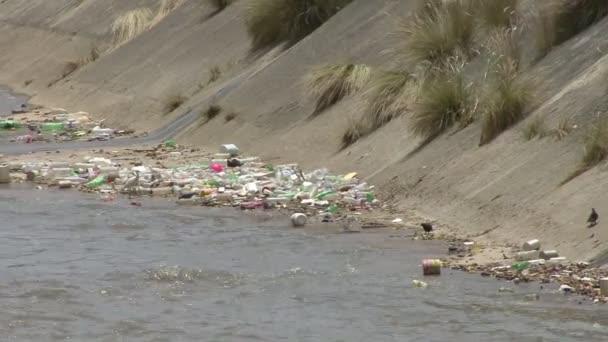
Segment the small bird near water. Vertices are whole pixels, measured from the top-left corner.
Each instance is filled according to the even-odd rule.
[[[425,232],[428,233],[432,231],[433,229],[433,227],[431,223],[421,223],[421,225]]]
[[[593,207],[590,215],[587,221],[588,225],[588,227],[592,227],[596,225],[598,221],[599,217],[599,215]]]

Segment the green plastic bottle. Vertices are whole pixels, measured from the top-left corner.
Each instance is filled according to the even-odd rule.
[[[17,129],[22,127],[22,126],[21,122],[16,121],[12,120],[0,120],[0,128],[5,129]]]
[[[64,123],[58,122],[47,122],[49,123],[44,123],[41,128],[42,128],[43,131],[60,131],[64,130]]]
[[[170,139],[165,142],[165,147],[175,147],[176,145],[175,141],[172,139]]]
[[[101,175],[92,180],[85,184],[89,188],[95,188],[99,187],[105,183],[105,176],[103,175]]]
[[[338,207],[334,205],[330,206],[326,209],[327,212],[332,213],[337,213],[338,211]]]
[[[374,194],[372,193],[367,193],[366,195],[366,199],[368,202],[372,202],[375,198]]]
[[[206,184],[214,187],[219,188],[221,185],[222,184],[218,181],[214,179],[211,179],[207,181]]]
[[[529,266],[529,262],[527,261],[523,261],[521,262],[513,263],[512,268],[519,270],[517,271],[521,271],[525,269]]]
[[[322,200],[327,196],[334,193],[334,192],[330,190],[331,191],[325,191],[320,193],[315,196],[315,199]]]

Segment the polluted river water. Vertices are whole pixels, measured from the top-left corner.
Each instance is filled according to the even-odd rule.
[[[411,230],[391,231],[367,229],[360,233],[345,234],[326,227],[291,228],[286,217],[263,212],[245,213],[229,208],[184,207],[167,200],[141,198],[142,206],[132,206],[125,197],[104,203],[96,195],[54,190],[41,191],[26,185],[0,185],[0,271],[0,340],[17,341],[432,341],[606,341],[608,337],[608,306],[591,304],[582,297],[561,294],[554,285],[542,287],[537,283],[515,285],[490,278],[444,269],[441,276],[423,277],[421,264],[422,259],[441,257],[447,246],[439,241],[411,241]],[[416,279],[428,283],[427,287],[414,287]]]
[[[383,232],[370,229],[354,235],[313,228],[295,229],[289,226],[285,217],[247,214],[231,209],[217,209],[179,206],[168,201],[143,198],[141,207],[131,206],[126,198],[104,203],[95,195],[55,191],[38,191],[29,187],[13,185],[0,188],[0,214],[3,219],[0,241],[0,334],[3,340],[28,341],[207,341],[471,341],[605,341],[608,334],[608,309],[602,305],[592,305],[582,297],[561,295],[553,285],[542,289],[538,283],[519,285],[445,269],[440,276],[423,277],[420,263],[424,258],[441,256],[446,247],[440,241],[412,241],[407,231]],[[421,289],[412,285],[413,280],[424,280],[429,286]]]

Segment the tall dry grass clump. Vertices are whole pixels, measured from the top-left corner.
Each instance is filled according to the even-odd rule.
[[[370,133],[381,127],[406,112],[411,102],[415,95],[415,85],[416,79],[414,74],[403,71],[377,71],[370,80],[365,96],[367,104],[367,113],[364,118],[365,125]]]
[[[370,66],[357,64],[331,64],[313,67],[306,76],[304,80],[308,95],[312,97],[316,102],[315,115],[319,114],[345,97],[362,89],[370,79],[371,70]]]
[[[576,170],[571,174],[561,183],[562,185],[568,182],[589,170],[603,161],[608,157],[608,119],[602,117],[596,124],[592,126],[585,136],[584,141],[584,147],[582,159]]]
[[[187,98],[178,93],[174,93],[176,94],[171,94],[167,96],[164,100],[164,106],[163,104],[165,114],[168,114],[179,108],[187,99]]]
[[[548,129],[547,129],[544,116],[537,115],[530,119],[530,120],[524,128],[523,132],[524,136],[527,140],[531,140],[537,137],[541,138],[545,137],[548,133]]]
[[[534,97],[534,85],[529,79],[521,78],[519,74],[520,68],[520,51],[513,35],[513,31],[509,29],[497,30],[491,35],[488,45],[490,52],[490,83],[484,96],[484,101],[482,117],[482,129],[480,141],[480,145],[487,144],[513,125],[523,119],[528,113]],[[531,127],[533,133],[535,127]]]
[[[557,140],[561,140],[568,136],[576,127],[573,116],[568,116],[560,119],[558,125],[550,130],[549,134]]]
[[[162,0],[157,13],[151,21],[149,25],[150,26],[156,25],[158,23],[165,17],[168,15],[180,5],[184,1],[182,0]]]
[[[452,0],[447,2],[439,1],[427,1],[425,6],[413,15],[399,20],[395,34],[400,41],[397,53],[409,63],[414,65],[421,62],[428,61],[433,62],[442,61],[449,57],[460,54],[465,56],[469,55],[474,36],[475,20],[472,11],[472,2],[468,0]]]
[[[539,9],[536,18],[536,40],[539,56],[543,58],[553,47],[562,43],[583,31],[596,22],[607,16],[608,16],[608,1],[604,0],[545,0],[539,3]]]
[[[608,157],[608,119],[602,118],[597,124],[592,127],[585,137],[584,150],[582,161],[582,167],[586,168],[590,168],[600,163]]]
[[[476,3],[476,10],[483,24],[490,29],[501,28],[509,28],[514,24],[516,11],[517,10],[518,0],[478,0]]]
[[[363,123],[359,121],[350,120],[348,126],[346,130],[343,134],[341,140],[341,144],[340,149],[344,149],[350,146],[369,133],[369,129],[365,127]]]
[[[472,122],[477,106],[474,89],[472,83],[467,83],[464,77],[464,63],[454,60],[448,62],[445,67],[432,70],[423,80],[418,93],[415,110],[412,116],[410,128],[413,133],[426,139],[436,137],[457,123],[463,128]]]
[[[493,68],[492,72],[498,76],[498,77],[507,78],[511,77],[513,73],[519,72],[521,59],[521,50],[516,38],[516,31],[509,28],[505,29],[497,29],[490,32],[487,39],[487,45],[489,60]]]
[[[246,24],[247,30],[252,40],[252,48],[256,50],[284,43],[295,44],[315,30],[353,0],[250,0],[247,12]]]
[[[534,90],[532,83],[528,80],[520,78],[514,64],[499,63],[497,67],[496,78],[485,95],[486,100],[483,112],[482,121],[482,129],[480,141],[480,146],[490,142],[507,129],[524,118],[528,112],[533,99]]]
[[[116,46],[122,45],[145,31],[151,22],[152,18],[152,12],[146,8],[139,8],[126,12],[115,20],[112,26],[113,44]]]
[[[374,70],[370,78],[365,87],[363,96],[364,102],[364,111],[362,116],[358,121],[351,120],[347,129],[342,136],[341,149],[346,148],[360,139],[372,133],[394,119],[403,114],[406,113],[415,95],[415,88],[416,82],[415,75],[404,71]]]

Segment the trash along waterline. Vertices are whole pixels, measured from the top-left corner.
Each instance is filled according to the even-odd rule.
[[[246,210],[284,209],[291,213],[291,222],[294,227],[302,227],[311,222],[327,223],[336,222],[347,232],[360,232],[370,212],[382,211],[383,207],[374,192],[374,187],[359,180],[355,172],[337,176],[324,169],[303,172],[297,164],[271,165],[263,162],[257,157],[242,156],[237,146],[229,144],[220,146],[219,152],[196,158],[196,162],[177,167],[157,167],[136,162],[129,166],[116,162],[101,153],[95,153],[85,157],[81,160],[57,161],[51,163],[27,162],[11,163],[0,170],[11,170],[15,181],[33,181],[62,189],[77,188],[83,191],[97,193],[101,201],[114,201],[119,193],[134,197],[148,195],[175,198],[179,205],[192,205],[234,207]],[[608,276],[600,271],[578,277],[567,277],[562,274],[564,270],[575,275],[591,272],[580,267],[568,269],[571,264],[552,250],[540,251],[540,241],[528,241],[522,247],[523,251],[515,253],[515,259],[520,263],[483,265],[456,265],[450,260],[444,260],[444,266],[467,271],[474,271],[515,282],[537,280],[543,282],[551,281],[574,285],[574,291],[592,298],[597,302],[606,302],[608,295],[601,293],[599,284],[601,276]],[[179,158],[187,149],[170,140],[155,148],[168,159]],[[471,252],[473,241],[458,241],[459,247]],[[141,205],[140,200],[133,200],[131,205]],[[538,260],[542,252],[547,260]],[[422,236],[434,238],[433,233]],[[436,269],[428,274],[436,274]]]

